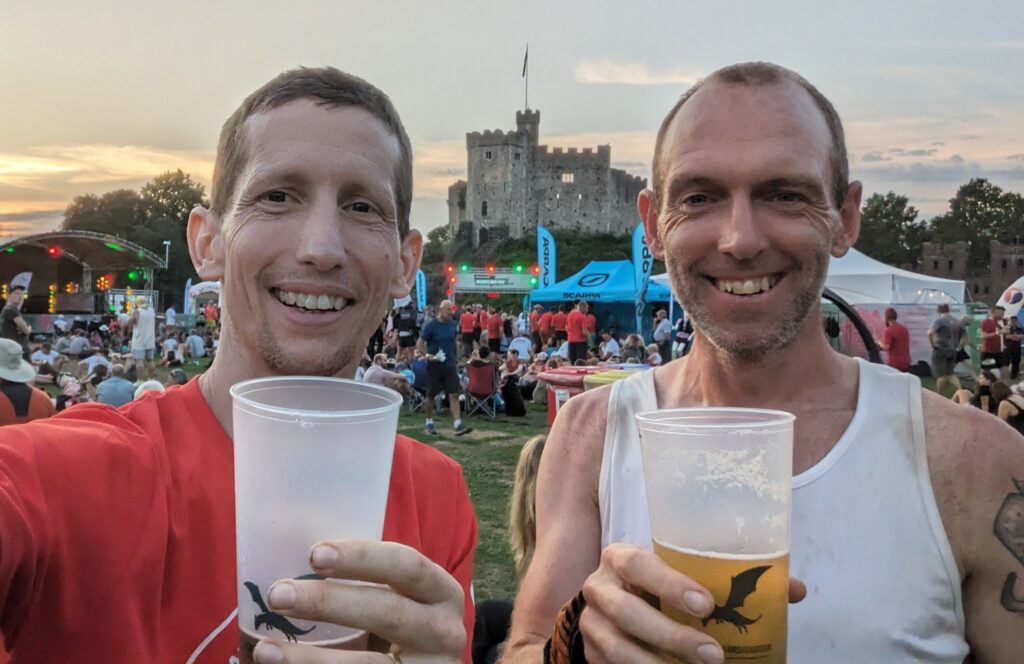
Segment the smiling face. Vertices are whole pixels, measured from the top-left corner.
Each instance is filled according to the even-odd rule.
[[[719,349],[746,358],[755,358],[791,343],[820,300],[830,255],[842,256],[855,240],[859,222],[860,184],[852,183],[842,210],[830,198],[829,129],[808,93],[792,82],[757,86],[708,83],[680,108],[668,132],[663,158],[665,177],[661,192],[641,194],[639,208],[654,255],[665,262],[675,291],[698,329]]]
[[[399,236],[394,174],[401,155],[398,141],[382,122],[358,106],[331,108],[298,99],[246,120],[247,162],[237,182],[236,195],[221,220],[208,210],[200,213],[204,220],[194,232],[190,225],[190,241],[201,276],[206,279],[222,279],[223,330],[239,360],[251,364],[254,373],[335,375],[354,368],[368,339],[391,304],[391,298],[405,296],[420,260],[421,237],[414,230],[402,241]]]

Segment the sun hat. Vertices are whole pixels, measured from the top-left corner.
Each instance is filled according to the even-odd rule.
[[[17,383],[29,383],[35,376],[35,370],[30,363],[26,362],[22,356],[23,349],[20,344],[10,339],[0,338],[0,379]]]

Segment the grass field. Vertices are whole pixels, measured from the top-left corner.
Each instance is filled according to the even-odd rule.
[[[465,419],[475,430],[461,437],[453,436],[450,416],[446,414],[435,420],[440,434],[429,438],[423,428],[423,413],[410,414],[404,409],[398,425],[401,433],[434,446],[461,464],[476,511],[479,529],[479,536],[475,562],[474,586],[477,599],[509,597],[514,593],[516,582],[512,557],[507,540],[507,509],[520,449],[527,439],[539,433],[547,433],[546,411],[529,403],[530,412],[524,418],[507,418],[503,414],[492,420],[484,416],[475,416]]]

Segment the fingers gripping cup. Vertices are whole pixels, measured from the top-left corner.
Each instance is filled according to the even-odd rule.
[[[706,588],[714,596],[715,608],[709,617],[702,620],[663,606],[667,616],[709,634],[722,645],[727,662],[786,662],[793,426],[794,415],[779,411],[732,408],[694,408],[655,411],[637,414],[655,552],[671,566]]]
[[[358,629],[288,618],[268,609],[269,586],[281,578],[316,579],[309,566],[309,551],[315,543],[328,539],[380,540],[382,536],[401,395],[384,387],[335,378],[307,377],[274,377],[245,381],[232,387],[239,624],[242,631],[243,653],[254,647],[256,639],[268,637],[337,646],[362,635]]]

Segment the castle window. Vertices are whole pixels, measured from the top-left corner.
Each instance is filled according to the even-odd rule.
[[[485,158],[488,159],[492,159],[492,152],[490,151],[486,151],[485,154]]]
[[[984,292],[986,295],[989,294],[990,289],[988,285],[987,284],[984,288]]]
[[[1007,261],[1004,257],[1001,262],[1001,266],[1003,270],[1006,270],[1008,266],[1007,263]]]
[[[582,193],[578,194],[578,201],[582,201],[582,194],[580,194]]]
[[[1018,258],[1017,261],[1017,266],[1020,267],[1024,267],[1024,259],[1020,258]]]
[[[520,160],[521,158],[521,153],[517,152],[515,152],[514,155],[514,160]]]
[[[487,201],[483,201],[481,205],[481,216],[485,218],[488,214],[488,205]]]
[[[948,269],[951,270],[953,269],[953,262],[954,261],[950,260],[948,262]]]
[[[979,292],[979,287],[977,283],[975,283],[973,287],[973,290],[974,294],[978,294]]]
[[[938,262],[937,260],[933,260],[933,270],[938,270]]]
[[[561,175],[561,179],[562,183],[574,183],[574,173],[564,173],[564,171]]]

